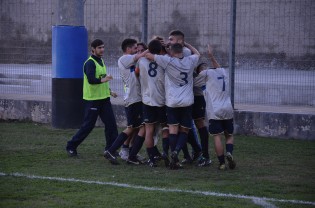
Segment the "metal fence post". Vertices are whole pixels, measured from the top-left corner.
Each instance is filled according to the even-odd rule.
[[[142,0],[142,32],[141,41],[147,44],[148,28],[148,0]]]
[[[231,0],[230,17],[230,37],[229,56],[229,71],[230,77],[229,75],[230,87],[230,92],[231,102],[234,109],[234,93],[235,89],[234,85],[235,77],[235,42],[236,24],[236,0]]]

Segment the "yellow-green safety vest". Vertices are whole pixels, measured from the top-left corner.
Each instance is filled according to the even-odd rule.
[[[86,100],[97,100],[104,99],[110,97],[110,93],[109,84],[110,83],[106,82],[98,84],[90,84],[88,81],[86,74],[84,73],[83,88],[83,99]],[[85,65],[87,61],[92,60],[95,64],[96,68],[95,72],[95,76],[96,78],[100,78],[105,75],[106,75],[106,67],[102,59],[103,66],[102,66],[95,60],[90,56],[85,62],[84,65]],[[84,71],[84,67],[83,66],[83,71]]]

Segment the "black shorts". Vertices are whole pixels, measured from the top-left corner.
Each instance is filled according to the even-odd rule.
[[[125,107],[125,109],[127,120],[127,127],[132,128],[137,128],[143,125],[143,115],[142,110],[143,106],[142,102],[137,102],[132,104],[127,107]]]
[[[158,123],[165,124],[166,122],[166,106],[159,107],[157,106],[151,106],[143,104],[143,114],[144,122],[149,124]]]
[[[204,97],[205,96],[195,96],[194,99],[194,103],[192,107],[192,117],[194,120],[199,119],[204,119],[205,117],[205,113],[206,103]]]
[[[234,130],[234,126],[233,119],[222,120],[218,120],[210,119],[209,122],[209,133],[213,135],[221,134],[225,132],[230,135],[232,135]]]
[[[186,107],[176,107],[178,108],[167,107],[167,123],[170,125],[179,125],[186,128],[191,129],[192,123],[192,106],[188,106]]]

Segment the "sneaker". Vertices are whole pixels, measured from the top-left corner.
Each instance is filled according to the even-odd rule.
[[[127,161],[129,156],[129,148],[121,148],[120,152],[119,150],[119,155],[121,158],[123,160]]]
[[[194,161],[190,158],[184,158],[181,162],[181,164],[192,164],[193,162]]]
[[[138,156],[136,156],[138,161],[142,163],[143,165],[146,161],[146,158],[139,154],[136,155]]]
[[[127,160],[127,164],[138,165],[140,165],[141,164],[139,160],[136,158],[128,158]]]
[[[170,161],[168,157],[169,156],[164,153],[162,155],[163,156],[161,156],[164,161],[165,167],[169,167],[170,165]]]
[[[230,169],[234,169],[236,167],[236,163],[233,158],[233,155],[229,152],[226,153],[226,157],[228,164],[228,165]]]
[[[198,160],[199,157],[202,156],[202,152],[193,152],[192,155],[192,160],[194,161]]]
[[[198,165],[196,166],[203,167],[210,166],[212,162],[210,159],[205,158],[201,156],[198,160]]]
[[[170,169],[175,170],[183,167],[179,162],[178,156],[176,151],[175,151],[171,153],[171,156]]]
[[[221,164],[218,166],[218,170],[226,170],[227,169],[225,164],[223,164],[225,163]]]
[[[67,153],[69,157],[74,157],[78,155],[77,151],[74,149],[70,149],[66,148]]]
[[[119,164],[116,157],[112,155],[109,151],[105,151],[104,153],[104,157],[109,160],[111,164],[116,165],[118,165]]]
[[[150,167],[157,167],[157,165],[155,161],[150,159],[149,158],[148,165]]]

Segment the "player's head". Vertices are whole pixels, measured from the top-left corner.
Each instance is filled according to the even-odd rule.
[[[103,55],[104,51],[104,43],[103,41],[99,39],[96,39],[91,42],[91,46],[92,54],[96,56],[101,57]]]
[[[130,54],[134,54],[137,53],[137,41],[134,39],[128,39],[130,38],[126,39],[122,42],[121,47],[124,53]]]
[[[164,38],[161,36],[155,35],[155,37],[154,35],[152,39],[159,40],[162,45],[162,49],[161,53],[164,54],[168,53],[167,52],[166,49],[166,45],[164,41]]]
[[[151,40],[148,46],[149,52],[153,54],[158,54],[160,53],[162,49],[162,45],[160,41],[156,39],[152,39],[154,40]]]
[[[178,43],[176,43],[171,45],[170,46],[170,54],[171,56],[175,56],[179,57],[181,56],[183,52],[183,48],[182,44]]]
[[[199,74],[199,73],[207,68],[207,64],[204,62],[203,62],[199,64],[198,65],[195,69],[196,73]]]
[[[182,31],[178,30],[172,30],[169,34],[169,44],[171,45],[177,43],[179,43],[183,45],[184,43],[184,33]]]
[[[141,53],[148,49],[147,45],[145,43],[141,42],[140,42],[138,43],[137,44],[137,52],[140,53]]]

